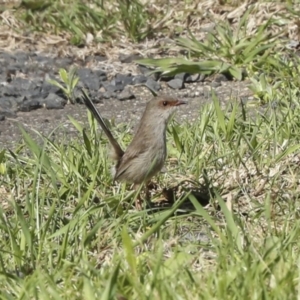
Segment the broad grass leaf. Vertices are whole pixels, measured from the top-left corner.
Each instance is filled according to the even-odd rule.
[[[216,223],[211,217],[208,213],[202,206],[195,197],[194,195],[190,194],[189,196],[189,200],[191,201],[194,206],[197,213],[198,214],[203,217],[212,228],[218,235],[222,240],[225,240],[225,237]]]
[[[172,128],[172,133],[173,137],[176,147],[179,150],[180,154],[183,150],[183,146],[179,138],[176,127],[174,125]]]
[[[237,247],[241,254],[242,252],[243,254],[242,241],[240,231],[234,220],[233,213],[230,211],[229,210],[224,201],[216,190],[215,189],[215,194],[222,211],[226,220],[227,229],[232,237],[234,242],[235,242]]]
[[[114,296],[117,286],[117,280],[120,268],[120,262],[118,262],[115,267],[107,283],[103,293],[101,297],[101,300],[110,300],[115,299],[115,294]]]
[[[227,133],[227,139],[228,141],[231,137],[234,129],[236,118],[237,107],[237,103],[236,102],[233,106],[233,108],[231,112],[229,120],[227,124],[227,131],[226,129]]]
[[[60,77],[65,84],[68,84],[68,76],[69,78],[67,71],[65,69],[61,68],[60,70],[59,68],[59,73]]]
[[[212,96],[213,102],[217,117],[218,127],[221,128],[221,129],[226,136],[226,128],[224,112],[222,111],[220,106],[219,101],[216,96],[214,92],[212,92]]]
[[[135,278],[137,275],[137,264],[136,257],[134,249],[134,246],[131,239],[125,226],[124,225],[122,232],[122,239],[123,245],[125,252],[125,257],[128,264],[131,270],[132,276],[133,274]]]
[[[275,163],[278,163],[279,162],[286,157],[291,154],[295,152],[300,149],[300,144],[295,145],[291,146],[276,156],[275,161]]]
[[[230,66],[228,69],[229,73],[235,78],[240,81],[244,78],[243,77],[242,69],[234,66]]]

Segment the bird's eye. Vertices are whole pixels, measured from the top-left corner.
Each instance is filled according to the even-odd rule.
[[[167,106],[168,102],[166,101],[164,101],[163,104],[163,106]]]

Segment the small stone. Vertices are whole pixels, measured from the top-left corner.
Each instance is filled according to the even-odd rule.
[[[134,61],[143,58],[138,54],[132,54],[128,55],[124,54],[120,54],[119,56],[119,60],[123,63],[130,63]]]
[[[55,60],[55,63],[54,63],[57,68],[64,68],[68,70],[69,68],[73,63],[73,59],[68,57],[64,57],[60,58],[56,58]]]
[[[107,60],[107,57],[102,55],[95,55],[94,58],[96,61],[101,62]]]
[[[103,84],[104,87],[107,92],[109,92],[114,93],[118,91],[122,91],[124,89],[124,85],[122,84],[115,85],[109,84]]]
[[[196,242],[200,242],[207,243],[209,240],[208,236],[203,232],[184,232],[181,236],[180,240],[187,241],[195,243]]]
[[[49,83],[47,79],[45,79],[42,84],[41,88],[40,89],[40,93],[43,98],[46,98],[50,93],[57,94],[61,92],[60,88],[53,84]]]
[[[113,92],[111,91],[107,91],[102,94],[102,98],[106,99],[115,98],[116,96],[117,95]]]
[[[185,82],[190,83],[200,81],[200,78],[201,74],[197,73],[199,74],[188,75],[185,80]]]
[[[86,78],[85,83],[84,81],[86,87],[90,90],[94,90],[95,91],[99,90],[100,86],[100,84],[99,77],[94,75],[94,74],[88,78]]]
[[[105,89],[102,85],[102,87],[100,87],[99,92],[101,93],[105,93]]]
[[[107,79],[107,73],[104,71],[100,69],[99,70],[95,70],[94,73],[99,79],[100,82],[108,80]]]
[[[146,75],[147,76],[152,70],[144,66],[140,66],[142,65],[138,66],[139,71],[144,75]]]
[[[95,103],[103,103],[102,98],[103,98],[102,94],[97,91],[90,91],[89,95],[91,100]]]
[[[29,99],[29,98],[25,96],[19,96],[12,99],[14,100],[10,102],[14,102],[18,105],[17,106],[23,105],[21,104]]]
[[[198,82],[204,82],[205,80],[208,76],[209,75],[204,74],[200,74],[200,76],[198,80]]]
[[[299,41],[294,40],[290,40],[286,45],[287,48],[290,49],[297,49],[299,47],[300,43]]]
[[[156,81],[157,80],[160,78],[161,72],[157,72],[153,73],[154,69],[149,68],[144,66],[138,66],[138,70],[139,70],[141,74],[147,76],[147,78],[151,78]]]
[[[6,85],[8,86],[4,86],[2,90],[2,95],[10,97],[16,97],[21,96],[21,92],[15,88],[15,87],[11,85]]]
[[[221,83],[219,82],[214,81],[210,83],[210,86],[215,88],[221,86]]]
[[[2,63],[5,62],[9,64],[15,61],[16,61],[16,59],[14,55],[12,54],[14,53],[8,52],[1,52],[1,61]]]
[[[157,82],[151,78],[149,78],[146,83],[146,86],[151,90],[153,90],[157,92],[158,91],[162,88],[161,87],[160,83]]]
[[[13,108],[13,104],[15,99],[10,97],[1,97],[0,100],[0,110],[1,108],[4,109],[11,109]]]
[[[126,89],[123,91],[118,95],[117,96],[118,100],[122,101],[132,99],[136,98],[135,97],[135,96],[131,91],[130,89]]]
[[[185,82],[187,83],[191,83],[194,82],[192,78],[194,77],[191,77],[195,75],[189,75],[185,78]],[[194,74],[197,75],[196,80],[198,79],[200,75],[198,74]]]
[[[214,28],[215,30],[216,24],[214,22],[210,22],[212,23],[209,23],[203,26],[201,26],[200,31],[205,32],[213,32]]]
[[[88,68],[81,68],[77,70],[77,74],[80,79],[84,79],[90,76],[91,76],[92,72],[92,70]]]
[[[27,112],[37,109],[41,107],[41,103],[40,105],[39,101],[35,100],[27,100],[25,97],[25,101],[23,101],[20,106],[19,104],[19,111],[26,112]]]
[[[14,53],[14,55],[15,59],[23,64],[26,64],[24,63],[28,62],[29,58],[29,54],[25,52],[18,52]]]
[[[188,73],[178,73],[180,74],[176,74],[174,78],[176,79],[180,79],[185,82],[186,81],[186,77],[187,78],[191,75]]]
[[[94,74],[91,69],[86,68],[82,68],[77,71],[77,74],[80,80],[84,87],[86,87],[90,90],[98,90],[100,87],[100,79],[98,74]]]
[[[180,89],[184,88],[184,81],[182,79],[176,78],[174,79],[173,79],[167,82],[168,86],[172,88],[173,89]]]
[[[6,79],[6,75],[5,74],[1,74],[1,70],[0,71],[0,85],[3,86],[1,85],[6,85],[7,84]],[[1,65],[0,64],[0,69],[1,69]],[[1,94],[1,90],[0,92]]]
[[[116,74],[115,78],[111,81],[111,84],[116,85],[118,85],[123,84],[124,86],[131,85],[132,83],[133,78],[131,74]]]
[[[1,109],[0,107],[0,114],[6,117],[11,118],[16,118],[17,116],[16,112],[12,110],[6,109]]]
[[[217,74],[214,79],[215,82],[221,82],[228,81],[228,78],[223,74]]]
[[[94,37],[89,31],[86,35],[85,40],[85,42],[87,45],[92,43],[94,39]]]
[[[37,71],[38,67],[37,64],[28,63],[24,66],[22,66],[21,72],[25,74],[33,73]]]
[[[63,109],[66,103],[66,100],[62,98],[55,94],[51,93],[46,98],[42,100],[42,104],[44,104],[47,109]]]
[[[137,75],[136,77],[135,75],[132,81],[132,84],[135,85],[139,84],[146,83],[148,78],[146,76],[142,75]]]
[[[41,55],[36,55],[34,58],[34,60],[44,65],[45,64],[53,64],[54,60],[52,57]]]

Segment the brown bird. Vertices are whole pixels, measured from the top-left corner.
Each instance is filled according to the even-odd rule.
[[[133,183],[136,187],[143,183],[148,183],[152,177],[158,173],[163,167],[167,155],[166,142],[166,129],[170,117],[177,107],[188,102],[169,96],[162,95],[155,98],[148,102],[145,110],[139,124],[137,131],[125,152],[122,149],[107,127],[100,114],[84,90],[83,91],[83,99],[85,104],[99,123],[109,140],[113,148],[113,157],[116,161],[115,170],[113,175],[115,180]],[[136,203],[137,208],[140,208],[140,198]]]

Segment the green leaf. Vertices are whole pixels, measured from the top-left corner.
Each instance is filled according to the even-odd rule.
[[[268,49],[274,46],[275,45],[275,41],[273,44],[264,45],[260,47],[257,48],[250,53],[248,54],[244,53],[245,57],[244,64],[246,64],[252,61],[256,58],[257,58],[258,55],[264,52]]]
[[[227,229],[228,229],[233,240],[236,244],[237,247],[241,254],[242,252],[243,254],[242,240],[239,228],[238,227],[235,222],[233,215],[234,214],[230,211],[228,209],[224,201],[216,190],[215,189],[215,194],[222,211],[225,217],[226,221]]]
[[[182,143],[181,143],[175,127],[174,125],[172,128],[172,133],[173,137],[176,147],[180,152],[180,154],[183,150],[183,146]]]
[[[5,154],[6,150],[5,149],[1,151],[0,154],[0,163],[4,162]]]
[[[111,300],[115,299],[115,291],[117,287],[117,281],[118,275],[120,268],[120,262],[118,262],[113,271],[106,285],[104,292],[102,293],[101,300]]]
[[[68,76],[69,78],[67,71],[65,69],[61,68],[60,70],[59,68],[59,74],[62,81],[67,85],[68,83]]]
[[[194,206],[197,213],[198,214],[203,217],[212,228],[218,235],[222,240],[225,240],[225,237],[216,223],[210,216],[206,210],[205,212],[205,210],[195,197],[194,195],[190,194],[189,196],[189,200],[191,201]]]
[[[227,124],[227,130],[226,128],[227,133],[227,137],[226,135],[227,140],[229,140],[233,132],[234,127],[236,118],[237,104],[236,102],[233,106],[233,109],[230,116],[229,120]]]
[[[212,95],[213,103],[214,105],[217,117],[218,127],[221,128],[221,129],[226,136],[226,130],[225,117],[223,111],[221,109],[219,101],[216,96],[213,90]]]
[[[243,79],[242,70],[243,69],[234,66],[230,66],[228,70],[231,75],[235,78],[240,81]]]
[[[78,83],[79,79],[79,77],[75,77],[77,78],[73,78],[73,80],[71,86],[72,92],[74,90]]]
[[[275,161],[275,163],[277,163],[282,159],[283,159],[287,156],[293,153],[299,149],[300,149],[300,144],[296,144],[298,145],[294,145],[288,148],[276,156]]]
[[[64,93],[65,94],[67,93],[67,89],[58,82],[55,80],[50,79],[46,81],[50,82],[49,83],[61,89]]]
[[[178,46],[180,46],[190,51],[191,51],[198,56],[200,56],[205,53],[209,53],[213,52],[213,49],[205,44],[200,42],[195,39],[192,40],[187,38],[178,38],[176,41]]]
[[[21,227],[24,237],[24,242],[27,244],[22,245],[21,243],[21,250],[24,251],[29,248],[30,250],[32,246],[32,239],[29,227],[28,228],[28,223],[25,219],[22,211],[17,203],[14,203],[14,204]]]
[[[82,133],[85,146],[90,157],[92,157],[92,146],[90,141],[88,137],[85,132],[85,130],[83,130]]]
[[[122,236],[123,248],[124,246],[126,260],[130,268],[131,272],[131,273],[135,278],[137,275],[137,266],[136,257],[133,244],[131,239],[126,228],[126,226],[124,226],[122,232]]]
[[[20,125],[19,127],[25,142],[31,151],[38,159],[42,156],[42,151],[43,153],[43,158],[41,162],[46,169],[50,169],[51,167],[51,163],[49,157],[45,154],[43,149],[40,148],[40,147],[31,137]]]
[[[90,279],[85,277],[84,279],[83,286],[83,293],[84,299],[95,300],[95,291],[92,286],[91,281]],[[112,295],[111,296],[110,294],[108,299],[111,299]],[[105,299],[107,298],[103,298],[103,294],[101,298]]]
[[[73,125],[78,131],[78,132],[82,134],[83,130],[83,128],[79,122],[70,116],[68,116],[69,119]]]

